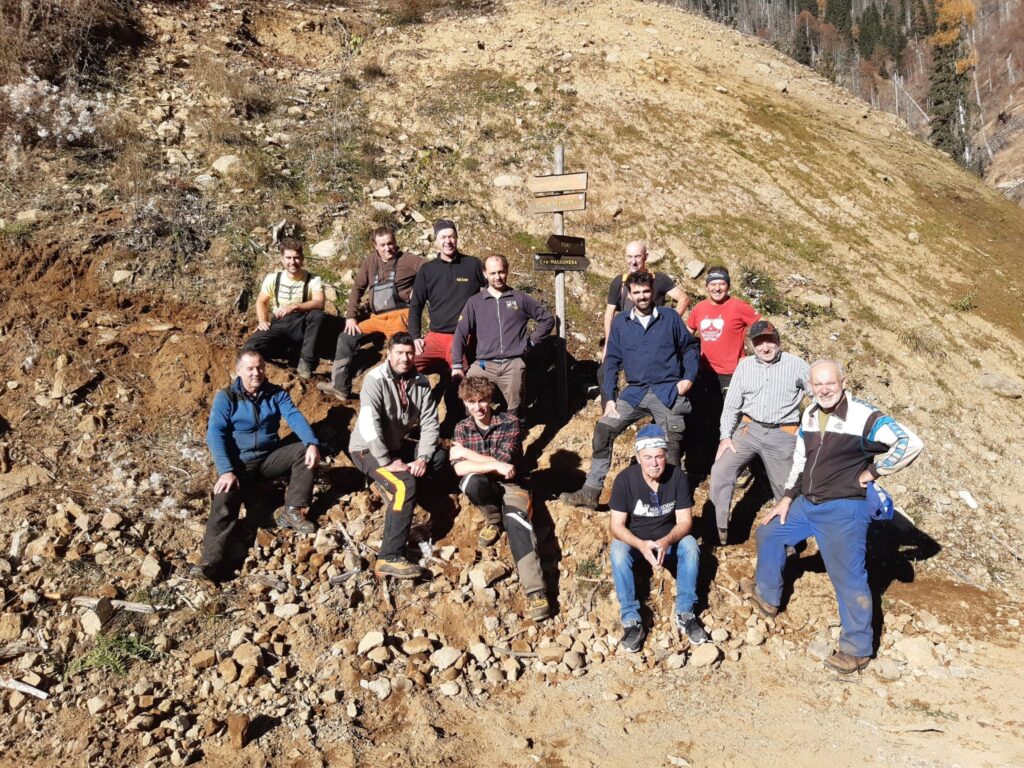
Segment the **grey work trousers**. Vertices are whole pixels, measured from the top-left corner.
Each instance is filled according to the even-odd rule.
[[[678,395],[671,409],[663,404],[652,391],[648,390],[638,405],[634,407],[620,397],[616,402],[619,417],[615,418],[602,415],[595,428],[592,445],[593,455],[590,468],[585,481],[585,487],[600,491],[611,466],[613,445],[617,436],[646,415],[651,417],[667,434],[667,462],[678,466],[680,462],[681,440],[685,427],[684,416],[692,411],[688,397]]]
[[[512,416],[521,417],[519,413],[525,381],[526,365],[522,357],[518,357],[499,361],[493,360],[482,361],[478,360],[474,362],[467,373],[467,377],[481,377],[490,380],[500,391],[505,400],[507,413]]]
[[[781,497],[792,466],[797,436],[777,427],[766,427],[754,422],[741,422],[732,435],[732,440],[735,452],[728,450],[714,463],[711,471],[709,497],[715,507],[717,527],[724,530],[728,527],[732,498],[737,478],[745,466],[757,455],[761,458],[770,482],[774,498],[777,502]]]

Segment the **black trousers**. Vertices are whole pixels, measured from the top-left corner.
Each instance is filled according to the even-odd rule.
[[[265,331],[258,331],[251,336],[244,345],[244,349],[251,349],[259,352],[266,358],[290,357],[289,351],[300,346],[300,359],[308,363],[315,368],[319,361],[317,350],[317,337],[325,316],[321,310],[312,310],[305,313],[293,312],[280,319],[273,319],[269,329]]]
[[[385,501],[385,518],[380,557],[390,559],[403,557],[414,513],[418,482],[426,478],[417,478],[407,472],[394,472],[379,466],[377,461],[369,451],[352,453],[351,458],[356,467],[374,483]],[[428,462],[427,473],[439,473],[446,468],[448,461],[447,452],[439,447]],[[415,443],[409,443],[398,458],[408,464],[415,459]]]
[[[290,472],[285,498],[285,505],[308,508],[312,499],[314,472],[305,465],[306,445],[296,442],[279,447],[264,458],[246,463],[242,469],[235,472],[239,480],[239,486],[225,493],[213,494],[211,509],[204,536],[202,550],[202,564],[216,566],[222,562],[238,522],[239,511],[243,503],[249,508],[262,481],[275,479]]]

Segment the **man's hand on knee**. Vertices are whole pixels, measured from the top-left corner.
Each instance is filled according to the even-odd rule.
[[[307,447],[305,455],[305,466],[310,469],[314,469],[319,465],[321,458],[318,447],[315,445],[311,445]]]
[[[724,438],[720,443],[715,456],[716,461],[722,457],[726,450],[731,450],[734,454],[736,451],[731,438]]]
[[[361,333],[361,330],[357,322],[354,318],[348,318],[345,322],[344,333],[348,335],[357,335]]]
[[[609,400],[606,405],[604,413],[604,417],[617,419],[620,418],[620,415],[614,400]]]
[[[781,525],[785,524],[792,501],[789,497],[783,497],[773,506],[765,520],[760,524],[767,525],[773,519],[778,517]]]
[[[214,486],[213,491],[214,494],[220,494],[225,493],[237,487],[241,484],[234,472],[226,472],[219,476]]]

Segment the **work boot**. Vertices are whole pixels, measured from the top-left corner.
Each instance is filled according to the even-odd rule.
[[[842,651],[835,651],[832,656],[824,661],[824,666],[841,674],[850,674],[858,671],[866,667],[870,661],[870,656],[861,657],[852,655]]]
[[[309,362],[301,359],[297,367],[297,374],[301,379],[306,380],[310,379],[313,373],[313,365]]]
[[[624,623],[624,632],[620,642],[621,647],[629,653],[634,653],[639,651],[642,647],[645,635],[641,622],[637,621],[633,621]]]
[[[184,576],[189,579],[213,582],[219,581],[220,571],[218,566],[210,564],[191,564],[185,571]]]
[[[694,613],[690,612],[678,613],[675,618],[677,627],[686,635],[691,644],[698,645],[708,642],[710,638],[700,620]]]
[[[728,542],[728,528],[717,528],[719,543],[722,546],[726,546]]]
[[[541,622],[550,617],[550,607],[546,593],[541,589],[527,596],[527,604],[529,617],[536,622]]]
[[[424,571],[419,566],[409,561],[402,557],[378,557],[374,567],[374,572],[376,576],[391,576],[395,578],[406,579],[414,579],[420,577]]]
[[[351,390],[346,389],[338,389],[330,382],[319,382],[317,385],[317,389],[324,394],[330,395],[341,401],[346,401],[352,398]]]
[[[600,492],[585,485],[575,492],[563,492],[559,497],[559,501],[575,506],[597,510]]]
[[[493,546],[498,540],[501,534],[501,530],[496,524],[487,523],[482,528],[478,536],[478,546],[484,548]]]
[[[748,578],[742,578],[739,584],[740,591],[744,598],[753,604],[754,608],[765,618],[775,617],[778,613],[778,607],[770,604],[766,601],[758,594],[755,581]]]
[[[287,506],[278,509],[275,513],[275,520],[278,525],[283,528],[291,528],[300,533],[307,534],[315,533],[316,527],[312,522],[307,519],[308,507]]]

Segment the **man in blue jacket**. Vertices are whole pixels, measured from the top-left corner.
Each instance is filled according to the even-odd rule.
[[[249,502],[260,481],[274,479],[290,472],[284,506],[275,513],[277,524],[310,534],[316,529],[307,518],[313,487],[313,472],[320,460],[317,438],[287,392],[266,380],[264,359],[259,352],[247,348],[238,355],[236,369],[238,375],[232,385],[216,394],[208,423],[207,442],[218,472],[218,478],[214,486],[211,512],[204,536],[201,562],[191,570],[192,575],[215,580],[223,575],[223,561],[243,502]],[[299,441],[282,444],[278,432],[282,416]]]
[[[613,392],[621,369],[625,371],[627,385],[616,400],[608,402],[594,432],[592,462],[583,487],[574,493],[562,493],[559,499],[565,503],[596,509],[604,481],[610,468],[614,441],[625,429],[647,414],[667,434],[667,461],[678,466],[680,458],[680,442],[685,425],[684,416],[692,410],[687,395],[696,376],[699,353],[697,341],[688,331],[677,313],[653,306],[654,277],[647,271],[631,273],[626,279],[626,287],[634,308],[629,312],[617,315],[613,322],[605,354],[604,391]]]

